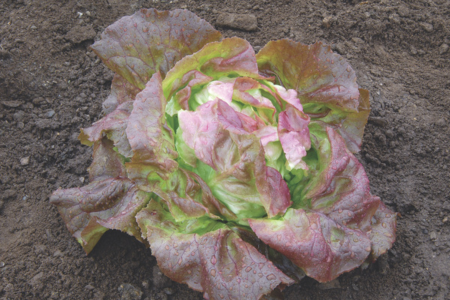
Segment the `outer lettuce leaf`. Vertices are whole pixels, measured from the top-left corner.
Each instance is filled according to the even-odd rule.
[[[256,129],[257,123],[249,117],[235,111],[221,99],[201,105],[196,112],[180,111],[179,116],[180,128],[182,132],[180,144],[195,150],[195,156],[200,162],[192,161],[188,164],[198,166],[192,170],[200,175],[212,190],[214,195],[240,218],[261,216],[267,213],[270,217],[285,212],[291,203],[289,192],[286,184],[279,173],[275,169],[265,166],[264,151],[258,138],[251,133]]]
[[[128,82],[128,81],[118,74],[115,74],[112,81],[111,88],[111,93],[103,103],[103,111],[108,114],[115,110],[120,104],[130,101],[134,101],[136,95],[142,90],[135,86]]]
[[[82,246],[86,253],[90,252],[103,234],[107,229],[115,229],[124,231],[142,241],[140,231],[135,219],[135,215],[147,204],[150,198],[148,194],[137,189],[137,188],[129,179],[117,177],[92,182],[88,185],[81,188],[75,188],[55,191],[50,198],[50,203],[57,205],[60,213],[69,230],[72,234]]]
[[[93,156],[93,161],[88,169],[89,173],[89,181],[91,182],[96,180],[100,180],[109,178],[120,177],[126,177],[126,172],[124,164],[125,162],[124,157],[117,153],[113,148],[114,146],[112,142],[106,138],[101,139],[101,140],[94,143]]]
[[[368,257],[372,253],[368,260],[373,260],[388,249],[392,244],[395,238],[395,215],[384,207],[379,198],[371,195],[369,189],[369,181],[362,166],[345,145],[344,139],[333,129],[317,121],[310,124],[311,140],[313,145],[312,152],[316,152],[315,159],[309,158],[310,166],[310,174],[299,182],[294,178],[289,183],[293,197],[295,210],[290,209],[283,218],[273,220],[265,219],[249,220],[250,225],[258,237],[270,246],[283,254],[304,270],[307,275],[321,281],[330,281],[343,273],[361,265]],[[340,248],[333,242],[334,240],[342,244]],[[281,239],[277,238],[276,231],[280,232]],[[300,225],[294,226],[297,219]]]
[[[184,222],[180,224],[175,222],[171,215],[156,201],[151,201],[146,209],[142,210],[137,216],[138,223],[142,230],[143,236],[148,239],[153,253],[156,257],[160,268],[169,278],[178,282],[185,283],[195,290],[204,292],[204,299],[259,299],[265,294],[270,293],[273,289],[294,283],[294,281],[285,275],[251,245],[245,242],[232,230],[222,223],[210,220]]]
[[[326,214],[331,218],[341,224],[354,228],[359,228],[367,232],[370,230],[371,220],[375,213],[380,203],[380,198],[370,195],[370,190],[369,181],[363,167],[352,153],[345,147],[345,143],[343,139],[336,131],[329,127],[316,126],[311,128],[313,142],[319,150],[319,157],[321,169],[313,174],[314,177],[304,190],[306,193],[305,197],[310,204],[310,208]],[[321,137],[325,132],[326,137]],[[329,143],[329,145],[324,145],[324,143]]]
[[[125,131],[128,124],[128,119],[133,108],[133,102],[128,101],[120,105],[112,112],[100,120],[94,123],[91,127],[82,129],[79,138],[82,144],[90,146],[96,141],[99,141],[105,135],[114,142],[118,152],[124,156],[129,157],[133,156],[133,153],[127,138]]]
[[[159,71],[163,76],[183,57],[199,50],[205,45],[211,42],[221,40],[221,34],[208,23],[187,10],[159,11],[155,9],[143,9],[131,16],[124,17],[106,29],[102,34],[102,39],[92,46],[93,51],[98,55],[109,68],[138,88],[143,89],[153,74]]]
[[[397,218],[397,214],[388,209],[381,201],[380,204],[372,220],[372,230],[369,235],[372,242],[372,251],[368,261],[374,262],[378,257],[387,252],[387,250],[391,248],[396,238],[396,230]]]
[[[138,94],[133,104],[134,106],[129,119],[129,123],[126,132],[130,144],[134,154],[130,162],[126,164],[127,171],[130,179],[139,181],[140,186],[146,186],[149,173],[156,172],[163,177],[167,177],[164,174],[170,173],[176,170],[178,166],[175,160],[178,155],[175,149],[172,129],[167,125],[165,117],[165,111],[166,101],[161,88],[161,77],[159,72],[153,75],[143,91]]]
[[[286,39],[282,40],[269,42],[257,55],[258,66],[261,73],[272,76],[276,76],[280,84],[287,88],[296,90],[299,98],[304,107],[304,111],[312,117],[319,119],[338,129],[345,139],[348,147],[352,152],[359,152],[364,126],[367,122],[369,108],[367,100],[367,92],[363,91],[364,95],[360,97],[355,73],[349,64],[340,56],[332,52],[330,47],[318,42],[309,46]],[[355,120],[358,124],[353,125]]]
[[[331,281],[344,272],[349,271],[361,265],[370,253],[370,240],[364,232],[348,228],[339,224],[323,214],[311,211],[289,209],[283,218],[279,220],[273,219],[253,219],[249,220],[250,226],[260,239],[271,247],[283,254],[298,266],[304,270],[307,275],[321,282]]]

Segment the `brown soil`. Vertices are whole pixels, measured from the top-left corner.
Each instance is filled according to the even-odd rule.
[[[214,25],[219,12],[253,13],[258,19],[258,31],[250,32],[219,28],[227,36],[239,36],[247,39],[258,49],[268,41],[287,37],[307,44],[320,40],[333,45],[333,49],[348,59],[357,73],[360,86],[371,91],[372,111],[366,130],[363,148],[359,156],[369,174],[373,193],[379,195],[390,208],[400,213],[397,241],[392,249],[366,270],[358,269],[340,277],[332,289],[309,278],[285,290],[286,299],[450,299],[450,209],[449,166],[450,51],[445,45],[450,44],[450,0],[386,0],[361,2],[349,0],[250,0],[186,1],[168,0],[78,0],[2,0],[0,7],[0,299],[121,299],[129,299],[120,284],[130,283],[143,292],[143,299],[202,299],[201,295],[160,275],[150,251],[132,237],[110,230],[88,257],[70,235],[55,208],[50,205],[48,199],[51,192],[60,186],[65,188],[83,185],[93,150],[80,144],[77,139],[79,128],[88,126],[101,116],[101,104],[109,92],[112,74],[88,48],[106,27],[122,16],[130,14],[142,7],[155,7],[159,9],[187,8]]]

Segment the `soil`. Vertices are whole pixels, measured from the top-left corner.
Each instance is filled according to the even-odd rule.
[[[372,192],[381,197],[390,208],[400,213],[396,242],[390,251],[365,270],[359,269],[343,275],[335,282],[325,285],[308,278],[284,290],[285,299],[450,299],[450,190],[449,186],[450,52],[450,0],[383,0],[379,1],[323,0],[249,0],[190,1],[142,0],[121,1],[117,0],[2,0],[0,6],[0,299],[202,299],[202,295],[181,284],[174,283],[161,274],[149,249],[131,237],[116,231],[108,231],[88,257],[67,230],[55,207],[49,204],[49,194],[59,187],[69,188],[83,185],[88,179],[86,168],[90,165],[92,150],[80,144],[77,138],[80,129],[101,118],[101,105],[109,92],[112,74],[88,48],[105,28],[122,16],[128,15],[143,7],[153,7],[163,10],[187,8],[214,25],[220,12],[255,14],[259,29],[249,32],[218,27],[226,36],[238,36],[249,40],[257,51],[270,40],[289,38],[308,44],[319,40],[329,44],[349,61],[357,73],[360,86],[371,91],[372,112],[365,132],[363,148],[358,157],[365,167],[371,181]]]

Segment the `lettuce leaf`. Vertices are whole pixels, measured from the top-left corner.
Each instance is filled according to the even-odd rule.
[[[305,113],[309,114],[312,120],[320,120],[338,130],[345,139],[347,147],[353,152],[358,152],[361,144],[364,127],[367,122],[369,111],[368,92],[364,90],[359,90],[356,81],[356,74],[348,63],[340,56],[332,52],[330,47],[318,42],[310,46],[284,39],[270,42],[256,55],[259,69],[262,74],[270,76],[275,76],[280,84],[287,88],[296,90]]]
[[[204,179],[215,196],[241,219],[248,217],[257,217],[267,214],[271,217],[285,212],[291,203],[288,188],[278,171],[265,165],[264,151],[258,138],[251,133],[256,129],[257,123],[251,118],[235,111],[222,100],[216,100],[202,105],[194,112],[183,111],[179,112],[179,121],[182,134],[176,137],[182,139],[181,146],[186,146],[195,151],[195,156],[188,156],[199,161],[188,161],[189,165],[198,167],[191,170]]]
[[[155,9],[143,9],[131,16],[124,17],[106,29],[102,34],[101,40],[97,41],[92,47],[93,50],[109,68],[124,78],[134,86],[142,90],[153,74],[159,71],[164,76],[182,57],[196,52],[208,43],[221,40],[221,34],[208,23],[187,10],[159,11]]]
[[[55,191],[50,198],[50,203],[57,205],[60,213],[69,230],[72,234],[82,246],[86,253],[90,252],[103,234],[109,229],[115,229],[123,231],[133,236],[142,241],[140,230],[136,223],[135,216],[150,200],[149,194],[138,189],[129,179],[118,177],[95,181],[81,188],[75,188]]]
[[[170,213],[157,201],[152,200],[147,207],[140,212],[137,216],[138,223],[143,232],[143,236],[148,239],[152,252],[156,257],[160,268],[170,279],[186,284],[193,289],[204,293],[204,299],[258,299],[267,294],[277,287],[281,288],[294,282],[291,278],[285,275],[251,245],[242,240],[233,230],[223,223],[208,219],[202,219],[179,223],[175,221]]]

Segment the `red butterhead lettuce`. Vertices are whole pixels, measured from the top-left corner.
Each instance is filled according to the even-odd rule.
[[[371,195],[367,175],[353,153],[358,151],[370,109],[368,91],[358,88],[355,73],[346,61],[320,42],[309,46],[287,40],[270,42],[256,55],[248,41],[235,37],[225,39],[206,22],[186,10],[163,12],[150,9],[122,19],[108,27],[92,48],[115,74],[110,95],[103,105],[106,116],[81,132],[80,139],[83,144],[94,146],[93,162],[89,169],[90,183],[85,187],[54,191],[50,199],[57,207],[71,232],[88,254],[106,230],[113,229],[124,231],[150,246],[162,271],[172,279],[204,293],[205,299],[258,299],[301,279],[305,274],[321,282],[332,280],[344,272],[373,261],[391,247],[395,239],[396,216],[375,196]]]

